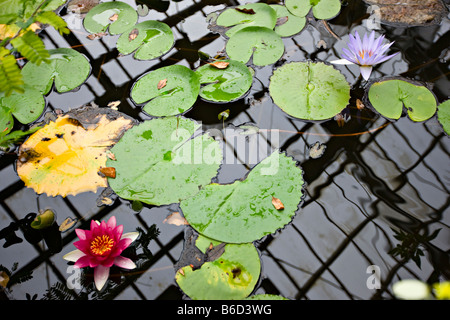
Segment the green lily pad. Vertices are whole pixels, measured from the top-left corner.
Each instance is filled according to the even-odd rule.
[[[397,79],[391,80],[382,80],[371,85],[368,91],[368,98],[370,103],[375,110],[383,116],[390,119],[399,119],[401,116],[405,107],[411,120],[418,122],[427,120],[435,114],[437,106],[436,99],[430,90],[423,86],[419,85],[415,85],[406,81]]]
[[[195,300],[221,300],[244,299],[253,291],[260,275],[261,265],[259,255],[256,249],[252,243],[247,243],[243,244],[226,244],[224,253],[214,261],[205,262],[200,268],[195,270],[190,266],[186,266],[177,271],[175,278],[177,283],[186,295]]]
[[[170,27],[166,24],[158,21],[149,20],[140,23],[129,29],[120,36],[117,41],[117,48],[120,53],[127,55],[135,51],[134,58],[140,60],[149,60],[157,58],[165,54],[173,47],[174,41],[173,33]]]
[[[14,93],[7,97],[0,97],[0,106],[2,110],[0,113],[1,118],[0,123],[3,123],[0,128],[6,125],[5,127],[9,133],[13,125],[13,121],[10,117],[11,113],[21,124],[28,124],[38,119],[44,110],[46,105],[43,95],[37,90],[27,85],[26,84],[24,93],[20,94],[18,93]],[[9,113],[10,115],[3,119],[2,113]]]
[[[195,72],[199,77],[199,81],[202,86],[199,94],[203,99],[214,102],[229,102],[241,98],[251,87],[253,79],[252,74],[247,66],[241,62],[230,60],[224,60],[223,63],[230,63],[224,68],[218,68],[209,64],[206,64],[197,69]]]
[[[233,34],[226,44],[226,51],[230,59],[246,63],[253,57],[253,64],[257,66],[263,66],[275,63],[281,58],[284,53],[284,44],[281,38],[274,30],[264,27],[251,26],[243,28]]]
[[[294,117],[306,120],[325,120],[333,117],[344,109],[347,105],[350,98],[350,86],[343,75],[337,70],[330,66],[323,63],[303,62],[294,62],[286,64],[275,70],[270,80],[269,90],[275,104],[279,106],[286,113]]]
[[[56,217],[53,211],[49,209],[48,209],[36,216],[36,218],[31,222],[30,226],[34,229],[44,229],[50,227],[54,222],[56,218]]]
[[[286,0],[285,3],[286,8],[294,15],[302,17],[306,16],[312,8],[313,14],[316,19],[327,20],[333,18],[338,15],[341,9],[341,4],[340,0]]]
[[[85,82],[91,71],[91,67],[89,61],[84,55],[73,49],[68,48],[49,49],[50,57],[50,63],[41,63],[39,66],[29,62],[23,67],[22,74],[25,84],[37,90],[44,95],[48,94],[52,87],[54,81],[56,90],[61,93],[70,91],[76,88]]]
[[[172,66],[163,67],[148,73],[136,81],[131,91],[131,98],[137,104],[147,103],[143,106],[143,111],[152,116],[166,116],[177,115],[185,112],[191,108],[197,99],[200,89],[200,84],[197,73],[186,67],[181,65],[170,65]],[[164,87],[158,86],[161,82],[167,80]]]
[[[281,5],[269,5],[277,12],[277,23],[274,30],[278,34],[282,37],[289,37],[294,35],[300,32],[304,27],[306,23],[306,18],[302,17],[296,16],[290,13],[285,6]]]
[[[437,113],[437,117],[439,122],[442,126],[447,135],[450,135],[450,100],[445,101],[439,105]]]
[[[154,205],[164,205],[178,202],[197,193],[202,186],[210,183],[212,178],[216,176],[222,160],[222,155],[219,143],[206,134],[198,135],[194,138],[191,137],[201,126],[194,121],[181,117],[168,117],[147,120],[128,130],[110,151],[115,155],[115,160],[108,159],[106,166],[115,168],[116,178],[108,178],[109,185],[117,195],[124,199],[135,200]]]
[[[238,180],[231,184],[211,184],[206,186],[196,195],[181,202],[180,207],[186,220],[199,233],[216,240],[228,243],[241,243],[254,241],[281,228],[291,221],[302,199],[302,187],[303,183],[302,172],[293,159],[277,151],[276,151],[252,169],[244,180]],[[283,203],[285,209],[276,209],[273,202],[275,197]]]
[[[126,31],[138,22],[138,14],[131,6],[126,3],[118,1],[114,1],[112,2],[104,2],[97,5],[88,12],[83,21],[83,25],[87,31],[93,34],[104,32],[108,29],[109,33],[112,35],[120,34]]]
[[[256,294],[258,295],[253,295],[245,299],[246,300],[290,300],[280,295],[268,294]]]
[[[257,26],[266,27],[270,29],[274,29],[277,19],[276,11],[270,6],[264,3],[250,3],[248,4],[242,5],[235,8],[229,8],[225,10],[217,17],[216,24],[220,26],[231,27],[225,34],[226,36],[230,37],[238,31],[246,27],[253,26]]]

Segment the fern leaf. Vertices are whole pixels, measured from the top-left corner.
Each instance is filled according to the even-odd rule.
[[[39,14],[35,17],[35,20],[41,22],[41,23],[50,25],[56,29],[61,35],[70,33],[70,31],[67,27],[67,23],[59,16],[54,12],[52,11],[46,11],[48,12],[43,12]]]
[[[42,40],[32,31],[26,31],[22,36],[12,39],[11,43],[17,51],[19,51],[21,55],[33,63],[40,65],[41,62],[47,62],[50,55],[45,46]]]
[[[20,93],[24,92],[23,82],[20,68],[17,64],[14,55],[10,54],[9,50],[2,48],[0,55],[0,91],[5,92],[5,96],[9,96],[14,90]]]

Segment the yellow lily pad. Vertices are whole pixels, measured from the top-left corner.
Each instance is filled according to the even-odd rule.
[[[29,137],[20,147],[17,164],[17,173],[24,182],[26,186],[32,188],[39,194],[45,193],[50,196],[60,195],[64,197],[70,194],[75,195],[82,192],[96,192],[99,187],[107,187],[107,178],[99,172],[106,166],[107,152],[120,138],[124,132],[133,126],[135,120],[119,112],[109,108],[100,108],[84,107],[69,112],[59,117],[53,122],[49,123]]]

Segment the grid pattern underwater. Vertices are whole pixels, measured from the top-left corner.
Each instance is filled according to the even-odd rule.
[[[249,95],[245,100],[217,107],[210,119],[202,119],[204,128],[222,128],[222,121],[217,121],[217,114],[224,109],[233,110],[224,125],[253,123],[262,128],[280,128],[278,141],[265,140],[269,149],[277,144],[298,162],[303,170],[306,183],[304,199],[292,221],[282,229],[255,243],[260,253],[262,267],[260,280],[255,292],[278,294],[291,299],[393,299],[392,284],[401,279],[413,278],[425,281],[436,280],[437,269],[449,277],[449,188],[450,174],[448,165],[450,141],[433,119],[424,123],[413,123],[404,117],[394,123],[380,117],[366,115],[366,110],[361,111],[360,117],[353,117],[341,128],[334,120],[323,123],[302,122],[285,116],[269,99],[267,80],[272,71],[271,66],[257,70],[256,77]],[[48,111],[59,109],[65,111],[93,101],[101,107],[120,99],[119,110],[140,120],[147,118],[129,99],[129,92],[134,81],[150,70],[177,63],[196,68],[198,61],[198,50],[213,54],[224,49],[224,39],[208,30],[205,20],[210,13],[229,6],[240,5],[249,1],[184,1],[172,3],[166,12],[150,11],[148,18],[164,22],[172,28],[175,36],[175,46],[166,56],[150,61],[136,61],[130,56],[118,56],[114,38],[108,36],[92,41],[86,38],[88,33],[81,27],[64,36],[49,28],[41,32],[47,48],[72,47],[85,55],[91,62],[91,75],[78,91],[61,94],[54,92],[47,97]],[[158,207],[146,207],[139,213],[133,212],[128,201],[118,199],[110,206],[96,206],[99,193],[86,193],[63,198],[39,196],[39,207],[50,207],[56,212],[59,224],[67,217],[82,219],[77,227],[87,229],[89,220],[106,220],[114,214],[126,233],[137,228],[149,230],[155,223],[160,235],[149,243],[153,257],[144,263],[139,273],[131,273],[103,295],[103,299],[183,299],[183,293],[176,284],[174,265],[180,257],[184,244],[186,227],[167,224],[163,221],[171,212],[178,211],[177,205]],[[32,272],[31,279],[12,286],[9,298],[21,300],[37,294],[37,299],[42,299],[46,291],[58,282],[65,284],[69,276],[67,263],[61,255],[73,250],[76,233],[72,230],[62,234],[63,250],[57,254],[50,253],[43,243],[32,245],[25,241],[0,250],[0,264],[9,269],[17,262],[17,273]],[[37,196],[32,189],[26,188],[14,170],[14,156],[5,155],[0,164],[0,220],[2,227],[18,221],[30,212],[37,212]],[[417,76],[420,80],[433,82],[435,95],[441,99],[449,94],[448,64],[439,64],[436,57],[431,57],[421,66],[409,66],[399,58],[376,69],[377,76],[405,74]],[[324,38],[331,43],[336,39],[310,26],[296,36],[285,39],[285,58],[294,61],[316,58],[326,60],[332,55],[339,56],[335,48],[317,50],[315,43]],[[396,226],[404,230],[429,234],[441,228],[436,238],[425,244],[420,269],[413,260],[387,254],[399,243],[391,229]],[[217,180],[225,183],[242,178],[253,165],[235,153],[235,163],[221,166]],[[433,36],[415,38],[419,44],[436,39],[448,40],[449,26],[444,24],[427,29]],[[326,153],[319,159],[308,158],[306,147],[317,141],[327,145]],[[367,280],[371,275],[370,266],[379,266],[381,282],[380,289],[368,289]],[[352,18],[356,26],[367,16],[363,2],[357,1],[351,5],[359,8]],[[329,23],[337,34],[344,34],[353,22],[341,25]],[[195,106],[185,117],[197,118],[204,108]],[[344,69],[347,78],[355,78],[354,69]],[[393,30],[406,33],[415,31]],[[24,238],[19,229],[17,236]]]

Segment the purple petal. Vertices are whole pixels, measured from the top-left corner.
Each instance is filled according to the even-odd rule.
[[[401,52],[397,52],[388,56],[382,57],[381,59],[377,60],[375,64],[378,64],[383,62],[395,56]]]
[[[369,37],[367,48],[367,51],[372,52],[374,52],[375,51],[377,47],[375,45],[374,47],[375,33],[376,32],[372,31]]]
[[[136,266],[134,262],[130,259],[125,257],[119,256],[117,256],[114,261],[114,263],[115,265],[125,269],[132,269],[136,268]]]
[[[366,81],[368,80],[371,74],[372,70],[372,66],[360,66],[360,70],[361,74]]]
[[[110,268],[99,265],[99,266],[96,267],[94,271],[94,280],[97,290],[101,290],[105,284],[109,276],[109,272]]]

